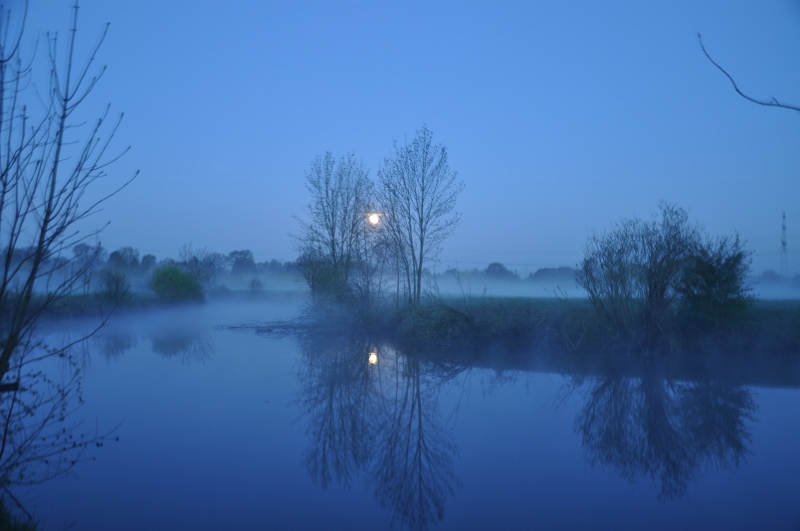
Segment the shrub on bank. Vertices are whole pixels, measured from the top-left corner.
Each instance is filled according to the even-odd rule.
[[[590,302],[617,340],[646,351],[678,348],[679,338],[678,309],[684,317],[702,327],[713,326],[741,317],[750,300],[746,282],[751,253],[745,250],[738,237],[710,239],[695,225],[689,223],[687,211],[663,202],[660,206],[660,219],[648,222],[637,219],[625,219],[611,231],[601,236],[593,235],[589,240],[577,274],[577,282],[587,293]]]
[[[173,265],[165,265],[155,270],[152,277],[151,286],[158,300],[167,303],[190,302],[203,302],[205,299],[203,288],[199,281],[194,278],[188,273]]]
[[[107,268],[100,271],[100,288],[97,295],[101,300],[112,303],[116,305],[121,305],[130,300],[130,293],[131,285],[127,277],[124,273]]]

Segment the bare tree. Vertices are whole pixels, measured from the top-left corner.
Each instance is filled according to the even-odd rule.
[[[423,272],[425,264],[436,259],[441,249],[442,244],[460,222],[460,215],[453,212],[458,196],[465,184],[457,179],[457,173],[450,170],[446,148],[439,144],[433,144],[433,133],[424,125],[411,142],[402,146],[394,145],[394,156],[387,158],[378,173],[379,181],[378,198],[383,217],[384,229],[403,277],[409,304],[419,304],[422,294]]]
[[[178,265],[207,288],[213,286],[220,271],[224,270],[228,258],[220,254],[211,252],[206,247],[198,248],[194,248],[190,242],[184,245],[179,249],[178,256]]]
[[[30,81],[33,61],[22,62],[20,48],[23,30],[14,35],[9,33],[11,11],[0,12],[0,113],[0,239],[4,255],[0,273],[0,377],[8,371],[13,357],[21,345],[29,340],[40,317],[77,288],[91,262],[87,261],[83,268],[67,268],[68,262],[59,259],[74,245],[95,236],[97,232],[80,233],[75,225],[95,212],[108,195],[86,204],[84,200],[90,186],[106,175],[105,168],[118,157],[108,157],[107,152],[122,116],[108,124],[109,109],[94,123],[83,140],[76,138],[79,128],[69,120],[95,86],[105,69],[92,76],[91,71],[108,26],[83,67],[78,67],[74,58],[78,7],[76,1],[64,62],[59,62],[57,34],[47,34],[48,65],[50,69],[49,84],[38,109],[27,107],[28,91],[37,88]],[[116,194],[129,180],[110,193]]]
[[[800,107],[793,105],[783,103],[772,97],[768,99],[759,99],[749,96],[741,90],[732,76],[719,64],[712,58],[705,48],[702,40],[702,36],[698,32],[698,38],[701,49],[708,60],[727,77],[732,84],[735,90],[740,96],[749,101],[756,104],[771,107],[776,107],[800,112]]]
[[[52,460],[51,451],[65,457],[57,468],[44,476],[55,475],[76,461],[75,452],[94,442],[101,445],[102,435],[75,440],[70,429],[64,428],[65,439],[55,432],[49,440],[41,433],[55,422],[64,422],[72,404],[80,403],[80,360],[71,354],[88,336],[58,340],[37,335],[37,327],[44,315],[61,305],[66,297],[79,291],[92,264],[92,258],[76,264],[67,259],[73,246],[91,239],[102,229],[80,233],[77,224],[98,211],[100,204],[126,186],[136,174],[106,195],[88,194],[94,183],[105,176],[108,165],[122,155],[109,156],[108,149],[123,116],[109,120],[109,107],[87,130],[76,113],[101,78],[104,68],[93,74],[94,65],[108,25],[82,67],[75,58],[78,5],[76,0],[65,51],[54,34],[46,34],[46,77],[34,77],[36,58],[23,59],[21,50],[28,4],[22,2],[13,14],[22,21],[16,25],[10,9],[0,8],[0,261],[0,382],[8,376],[17,381],[2,383],[3,395],[0,410],[5,429],[0,440],[0,481],[9,477],[8,467],[35,459]],[[38,363],[48,359],[71,359],[68,380],[57,384],[45,377]],[[52,399],[45,399],[45,392],[36,388],[42,380],[49,386]],[[44,79],[46,87],[36,86],[39,79]]]
[[[368,171],[353,153],[347,153],[337,161],[330,151],[323,156],[318,156],[312,162],[310,171],[306,176],[306,187],[312,197],[307,207],[307,219],[300,220],[302,232],[296,239],[300,253],[304,276],[313,290],[340,293],[347,288],[351,273],[360,253],[367,234],[367,214],[371,211],[372,193],[372,184],[368,177]]]

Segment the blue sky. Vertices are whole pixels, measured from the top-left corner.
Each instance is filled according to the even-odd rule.
[[[603,232],[620,218],[655,214],[660,199],[677,203],[712,234],[741,234],[754,252],[754,270],[779,269],[781,212],[786,210],[790,273],[800,273],[800,113],[757,106],[742,99],[702,54],[695,34],[700,32],[709,51],[752,96],[800,103],[800,1],[538,2],[406,2],[134,0],[82,0],[79,22],[83,50],[95,43],[105,21],[112,24],[98,61],[109,68],[83,111],[92,117],[106,104],[126,115],[115,145],[133,149],[108,171],[119,182],[138,168],[142,174],[87,224],[87,229],[111,221],[101,238],[108,250],[128,245],[161,258],[175,255],[186,242],[220,252],[250,248],[258,260],[295,258],[291,237],[308,200],[303,179],[315,155],[353,151],[375,174],[395,141],[409,140],[424,123],[449,150],[450,163],[467,186],[456,207],[464,220],[443,250],[440,266],[480,267],[497,260],[522,273],[549,266],[576,265],[591,231]],[[66,31],[72,0],[31,0],[27,43],[44,30]]]

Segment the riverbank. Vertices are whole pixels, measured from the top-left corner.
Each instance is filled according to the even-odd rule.
[[[724,322],[703,323],[684,317],[676,316],[672,327],[658,348],[645,347],[609,328],[586,299],[461,297],[439,297],[430,299],[418,306],[397,307],[391,304],[333,303],[314,303],[290,325],[296,330],[303,329],[304,333],[327,334],[357,333],[382,338],[404,351],[436,352],[441,356],[456,356],[465,360],[490,351],[498,351],[509,357],[527,357],[531,352],[590,357],[623,355],[630,357],[670,356],[675,357],[767,358],[800,357],[800,300],[777,300],[753,301],[743,314]],[[273,323],[265,326],[266,334],[283,329]]]
[[[363,301],[335,302],[312,302],[293,324],[314,329],[319,333],[355,331],[386,339],[404,350],[454,352],[463,357],[487,350],[503,351],[508,356],[525,356],[532,351],[595,357],[600,354],[699,356],[763,358],[800,357],[800,299],[754,300],[742,314],[726,322],[702,323],[677,316],[665,342],[656,349],[644,348],[609,329],[586,298],[457,296],[445,296],[427,298],[421,305],[401,307],[389,302]],[[135,293],[119,304],[89,295],[76,295],[65,299],[46,316],[50,319],[105,316],[110,313],[121,314],[174,307],[157,300],[152,294]],[[307,293],[296,290],[225,290],[208,292],[205,304],[246,302],[279,298],[292,299],[307,297]]]

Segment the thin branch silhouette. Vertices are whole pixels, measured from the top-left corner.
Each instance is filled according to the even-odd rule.
[[[701,49],[709,61],[729,79],[737,93],[742,97],[751,102],[764,106],[781,108],[800,112],[800,107],[779,102],[776,98],[773,97],[768,100],[762,100],[754,98],[746,94],[740,89],[732,76],[720,65],[712,58],[705,48],[703,43],[701,34],[697,34]]]

